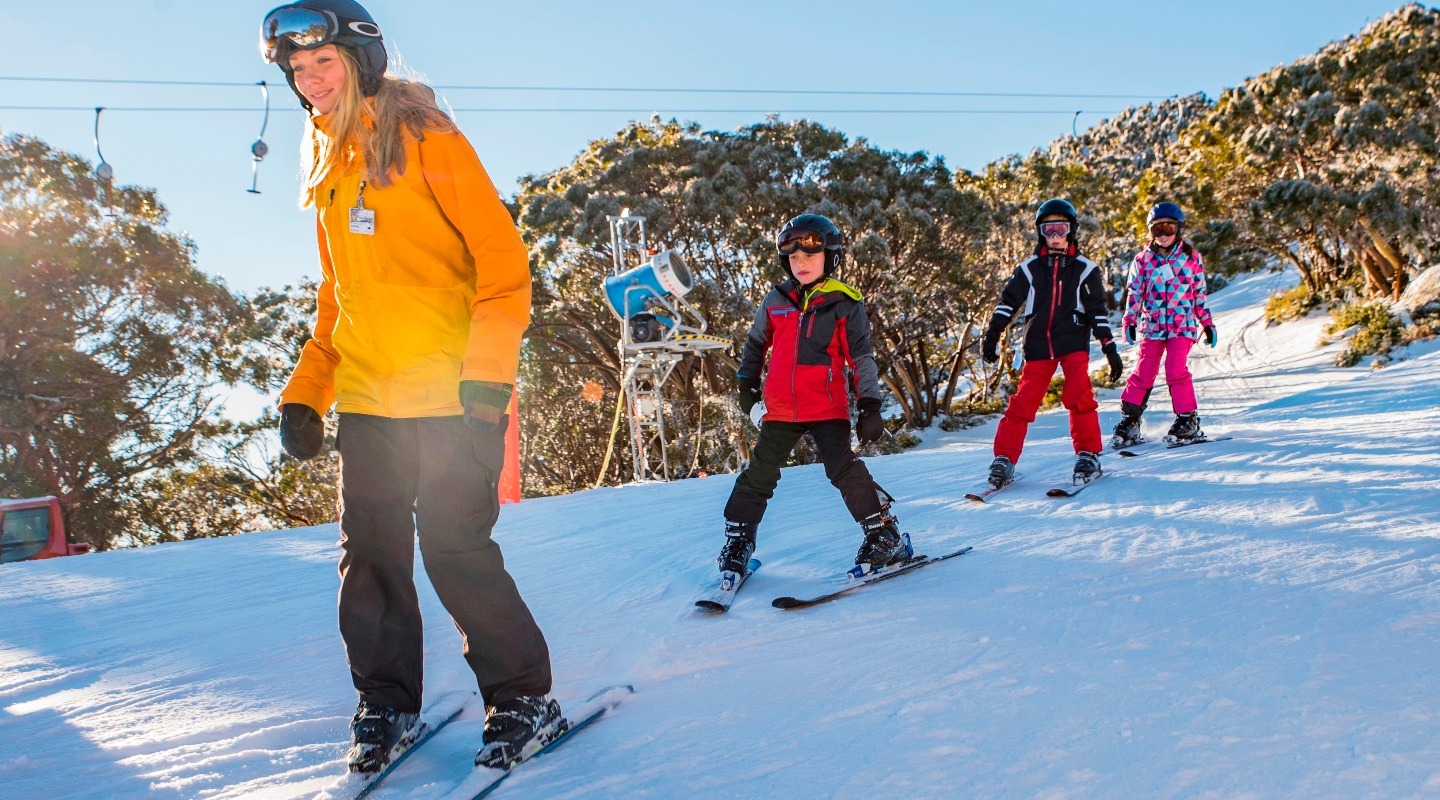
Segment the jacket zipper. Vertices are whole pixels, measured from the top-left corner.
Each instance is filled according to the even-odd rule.
[[[808,312],[802,305],[801,315],[797,323],[795,334],[795,350],[792,359],[792,368],[789,382],[792,396],[792,422],[798,422],[798,399],[796,374],[798,369],[799,356],[805,325],[805,318]],[[808,301],[802,297],[802,303],[808,307]]]
[[[1053,328],[1058,307],[1059,279],[1058,279],[1060,259],[1053,257],[1051,261],[1052,281],[1052,288],[1051,307],[1046,328],[1047,343],[1050,359],[1056,358],[1053,343]]]

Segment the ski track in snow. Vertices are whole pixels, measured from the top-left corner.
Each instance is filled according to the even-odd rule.
[[[920,551],[936,554],[973,544],[973,553],[810,610],[778,611],[768,601],[836,584],[861,538],[819,465],[787,469],[758,539],[763,562],[726,615],[696,614],[691,603],[712,578],[732,476],[595,490],[506,507],[497,532],[510,568],[550,641],[560,701],[573,705],[608,684],[634,683],[638,693],[561,749],[521,768],[495,798],[670,798],[716,794],[771,798],[873,798],[879,779],[887,796],[906,798],[1379,798],[1440,796],[1440,503],[1439,345],[1420,345],[1385,370],[1334,367],[1339,344],[1319,346],[1324,316],[1267,328],[1263,297],[1294,282],[1292,273],[1249,275],[1211,297],[1222,342],[1191,357],[1205,430],[1235,440],[1103,462],[1115,475],[1071,500],[1042,496],[1073,462],[1063,411],[1039,416],[1020,466],[1032,477],[982,506],[963,499],[988,468],[993,424],[950,434],[932,430],[917,450],[868,461]],[[335,623],[337,532],[331,525],[0,567],[0,792],[7,798],[311,798],[341,774],[353,696]],[[467,777],[484,715],[479,702],[417,752],[373,797],[388,800],[443,797]],[[428,696],[473,687],[455,632],[422,575]],[[1145,418],[1146,435],[1159,437],[1172,419],[1162,379]],[[1118,389],[1099,393],[1105,429],[1117,419]]]

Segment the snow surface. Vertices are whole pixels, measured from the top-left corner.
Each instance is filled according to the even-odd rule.
[[[731,476],[596,490],[506,507],[497,533],[516,579],[550,640],[561,702],[574,702],[611,683],[634,683],[637,693],[590,730],[511,777],[496,798],[942,798],[1384,798],[1440,796],[1440,408],[1440,347],[1422,345],[1385,370],[1333,367],[1337,343],[1319,347],[1323,315],[1272,328],[1263,324],[1264,295],[1294,282],[1290,274],[1249,276],[1213,297],[1222,344],[1193,358],[1205,429],[1234,441],[1104,462],[1113,475],[1072,500],[1046,499],[1043,490],[1067,475],[1071,459],[1064,412],[1039,417],[1021,465],[1030,478],[983,506],[963,500],[987,470],[994,424],[956,433],[931,432],[918,450],[868,461],[920,549],[934,554],[973,544],[973,553],[805,611],[773,610],[771,597],[819,591],[847,567],[861,536],[818,466],[788,469],[760,535],[761,568],[727,616],[697,615],[690,604],[713,574]],[[335,623],[335,526],[319,526],[0,567],[0,794],[7,798],[291,798],[313,796],[339,775],[354,700]],[[376,800],[442,797],[467,776],[484,710],[474,706],[399,769]],[[427,624],[427,698],[472,687],[453,628],[421,577]],[[1152,400],[1146,433],[1159,437],[1170,419],[1163,386]],[[1117,391],[1102,394],[1103,424],[1116,421]]]

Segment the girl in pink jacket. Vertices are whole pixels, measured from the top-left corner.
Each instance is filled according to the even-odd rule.
[[[1127,302],[1122,324],[1127,342],[1141,341],[1139,360],[1122,394],[1122,418],[1113,431],[1111,445],[1117,448],[1143,442],[1141,418],[1163,362],[1175,420],[1165,438],[1167,442],[1193,441],[1206,437],[1200,428],[1195,392],[1187,362],[1190,349],[1202,336],[1209,347],[1214,347],[1218,338],[1206,301],[1206,284],[1202,257],[1182,236],[1185,215],[1178,204],[1163,202],[1153,206],[1146,220],[1152,240],[1130,265],[1127,278]]]

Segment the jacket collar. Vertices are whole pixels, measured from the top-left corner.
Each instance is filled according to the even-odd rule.
[[[775,287],[793,301],[797,307],[806,310],[829,300],[836,295],[843,295],[857,301],[862,301],[862,295],[858,290],[832,277],[826,277],[807,289],[802,288],[793,277]]]
[[[334,117],[328,113],[323,115],[312,115],[310,119],[315,128],[328,137],[333,138]],[[361,112],[361,125],[368,131],[375,131],[376,121],[370,102],[368,100]]]
[[[1163,253],[1158,250],[1154,241],[1152,239],[1146,246],[1144,252],[1148,254],[1152,257],[1159,260],[1172,260],[1182,253],[1188,256],[1193,253],[1193,248],[1188,241],[1180,238],[1168,253]]]
[[[1035,253],[1036,257],[1040,257],[1058,255],[1063,255],[1068,258],[1072,258],[1078,256],[1078,247],[1073,243],[1067,244],[1067,248],[1063,253],[1051,252],[1045,244],[1041,243],[1036,246]]]

